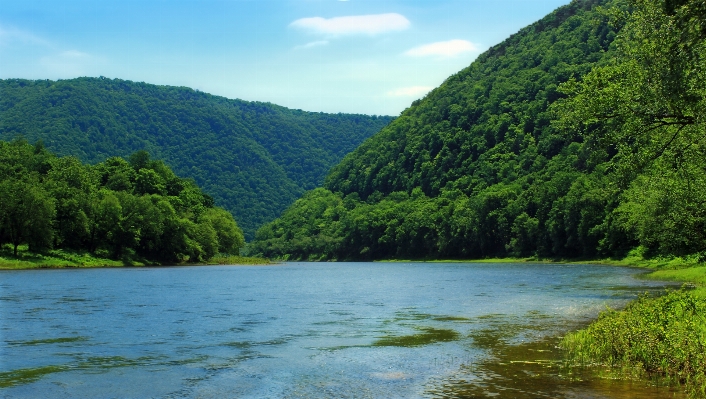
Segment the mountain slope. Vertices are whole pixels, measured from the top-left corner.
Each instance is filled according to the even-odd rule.
[[[611,155],[603,151],[590,151],[579,135],[553,127],[551,105],[563,96],[557,90],[557,85],[588,73],[594,66],[607,61],[616,32],[596,7],[609,1],[575,0],[482,54],[469,67],[452,76],[373,137],[368,139],[331,171],[323,188],[312,191],[296,202],[282,217],[259,230],[251,250],[270,256],[321,259],[408,257],[474,257],[541,254],[547,256],[592,256],[598,251],[618,250],[632,244],[628,238],[617,235],[606,237],[605,219],[610,212],[613,192],[606,177],[604,161]]]
[[[192,178],[221,205],[234,214],[247,237],[251,237],[257,227],[271,220],[305,191],[321,183],[328,169],[363,141],[388,123],[393,118],[359,115],[312,113],[289,109],[271,104],[226,99],[186,88],[161,86],[104,78],[80,78],[71,80],[51,81],[0,80],[0,139],[9,140],[22,136],[31,142],[43,140],[47,148],[61,155],[74,155],[87,162],[98,163],[112,156],[127,156],[138,150],[147,150],[153,158],[163,160],[179,175]]]

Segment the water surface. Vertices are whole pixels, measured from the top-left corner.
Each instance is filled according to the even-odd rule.
[[[433,398],[470,397],[671,398],[672,392],[640,383],[624,383],[566,375],[557,364],[556,336],[595,317],[605,306],[620,306],[643,291],[662,289],[662,284],[635,279],[635,269],[587,265],[444,263],[290,263],[274,266],[238,266],[1,271],[0,279],[0,397],[105,398],[302,398]]]

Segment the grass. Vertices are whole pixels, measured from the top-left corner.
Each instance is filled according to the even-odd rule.
[[[638,248],[622,260],[607,260],[599,263],[648,268],[654,270],[645,277],[656,280],[676,281],[688,283],[680,290],[667,292],[662,296],[656,297],[642,296],[620,311],[609,309],[601,313],[598,319],[584,329],[566,335],[560,344],[570,361],[578,364],[606,367],[611,371],[612,377],[647,377],[671,384],[683,386],[691,398],[706,398],[706,266],[696,257],[666,257],[645,259]]]
[[[209,260],[206,264],[213,265],[267,265],[272,263],[269,259],[256,257],[230,256],[218,256]]]
[[[0,248],[0,269],[11,269],[9,270],[52,268],[87,268],[110,267],[141,266],[152,266],[160,264],[142,259],[128,258],[117,260],[85,252],[75,252],[63,250],[51,250],[41,254],[29,252],[26,245],[18,247],[18,255],[14,256],[11,248],[7,245]],[[249,265],[272,264],[268,259],[236,256],[217,256],[202,264],[207,265]]]
[[[26,246],[21,246],[16,257],[12,253],[11,249],[7,246],[0,248],[0,269],[26,269],[49,268],[66,268],[89,267],[115,267],[133,265],[144,265],[140,262],[128,262],[121,260],[116,260],[100,257],[87,253],[65,251],[63,250],[51,250],[44,254],[33,253],[28,251]]]

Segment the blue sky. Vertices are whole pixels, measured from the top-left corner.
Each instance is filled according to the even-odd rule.
[[[63,79],[84,76],[102,76],[166,85],[185,86],[225,97],[270,102],[292,108],[313,111],[397,115],[413,101],[443,82],[445,78],[469,65],[482,52],[570,0],[198,0],[0,0],[0,78]]]

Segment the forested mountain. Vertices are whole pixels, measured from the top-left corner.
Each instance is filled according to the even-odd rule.
[[[76,157],[58,157],[46,150],[41,143],[31,145],[21,140],[0,143],[0,246],[10,242],[16,257],[19,244],[28,244],[31,252],[41,252],[50,248],[77,250],[130,260],[137,256],[143,259],[162,262],[205,261],[217,254],[238,254],[244,243],[243,234],[230,213],[213,205],[213,199],[202,193],[192,180],[179,178],[161,161],[152,160],[146,151],[137,151],[128,160],[118,157],[111,157],[95,165],[84,165]]]
[[[488,50],[464,70],[452,76],[332,168],[323,187],[307,193],[275,221],[258,230],[251,252],[295,259],[474,258],[497,256],[525,256],[586,257],[619,255],[639,246],[647,253],[688,254],[706,250],[704,203],[704,165],[703,120],[695,116],[703,100],[703,23],[690,1],[675,2],[575,0]],[[685,49],[679,40],[670,38],[691,38],[695,48]],[[677,90],[689,87],[688,97]],[[677,64],[659,64],[673,58]],[[671,53],[686,54],[681,58],[671,57]]]
[[[220,205],[233,213],[247,236],[252,236],[257,227],[273,219],[305,191],[321,184],[327,171],[345,155],[392,120],[392,117],[340,114],[315,113],[289,109],[271,104],[227,99],[182,87],[167,87],[107,78],[81,78],[56,81],[0,80],[0,140],[12,140],[20,136],[31,142],[42,140],[46,147],[60,155],[73,155],[85,162],[96,163],[114,156],[126,157],[138,150],[146,150],[156,159],[162,160],[180,176],[191,178]]]

